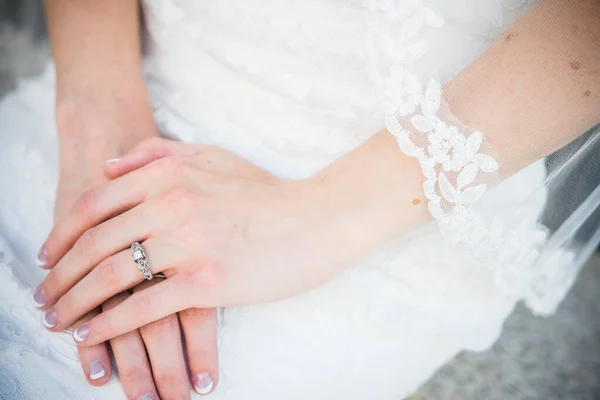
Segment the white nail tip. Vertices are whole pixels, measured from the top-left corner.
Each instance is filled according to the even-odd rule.
[[[103,368],[102,370],[94,374],[90,374],[90,379],[92,380],[96,380],[101,378],[105,376],[105,371]]]
[[[214,384],[212,381],[209,385],[203,388],[199,388],[198,386],[194,386],[195,389],[198,394],[204,395],[209,393],[212,391]]]
[[[47,328],[52,328],[57,324],[51,324],[46,321],[45,317],[42,318],[43,325]]]
[[[76,328],[73,332],[73,336],[76,341],[81,342],[86,338],[84,338],[80,337],[77,331],[77,329]]]
[[[113,158],[115,159],[110,159],[104,162],[107,164],[119,162],[122,159],[118,158]]]
[[[45,266],[47,263],[47,261],[40,260],[39,257],[36,257],[36,264],[41,267]]]
[[[44,303],[39,303],[36,301],[34,297],[32,297],[32,301],[33,303],[36,308],[40,308],[46,305],[45,301]],[[45,323],[45,320],[44,321]]]
[[[105,376],[105,370],[102,364],[97,360],[95,360],[90,363],[89,368],[89,376],[91,380],[96,380],[101,378]]]

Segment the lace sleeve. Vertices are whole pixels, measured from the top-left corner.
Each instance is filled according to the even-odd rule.
[[[575,254],[573,246],[565,246],[565,232],[556,238],[536,217],[523,219],[518,210],[490,209],[482,210],[479,204],[489,188],[500,183],[501,160],[486,140],[484,133],[463,124],[453,116],[448,104],[443,100],[441,84],[432,78],[422,85],[423,78],[410,69],[411,62],[424,55],[427,50],[427,43],[417,35],[424,26],[438,28],[444,25],[443,17],[436,10],[422,6],[416,6],[401,17],[389,9],[391,3],[372,1],[373,22],[371,26],[367,46],[368,60],[367,69],[383,114],[387,130],[396,137],[399,146],[403,153],[418,160],[424,177],[423,187],[429,211],[436,221],[443,237],[467,252],[478,264],[492,269],[496,283],[507,295],[517,300],[522,299],[537,314],[552,314],[572,284],[583,261]],[[376,18],[378,13],[387,13],[389,23],[381,24],[382,18]],[[594,243],[587,241],[584,253],[589,255]],[[547,190],[548,181],[542,189]]]

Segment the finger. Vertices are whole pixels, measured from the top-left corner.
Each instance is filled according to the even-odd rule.
[[[54,304],[72,287],[89,273],[93,268],[104,260],[130,246],[133,242],[146,240],[156,229],[158,224],[157,218],[151,218],[151,214],[154,209],[153,200],[142,204],[85,232],[77,241],[72,248],[49,273],[38,287],[36,293],[43,293],[44,300],[41,309],[46,309]]]
[[[155,383],[161,398],[170,399],[190,399],[190,387],[188,379],[181,338],[179,322],[176,314],[172,314],[139,328],[146,347],[152,368]],[[134,294],[157,284],[153,281],[147,281],[137,286],[134,290]]]
[[[175,275],[143,291],[134,294],[116,307],[101,314],[81,325],[74,332],[74,336],[81,331],[86,332],[85,338],[77,343],[81,346],[92,346],[138,328],[189,307],[191,301],[186,282],[180,276]]]
[[[91,347],[82,347],[78,348],[79,359],[86,378],[91,385],[96,386],[101,386],[108,382],[112,373],[112,367],[106,343],[100,343]],[[78,324],[83,323],[100,313],[100,309],[95,309],[84,317]]]
[[[178,157],[168,157],[154,162],[142,168],[111,181],[100,187],[89,190],[80,197],[66,216],[53,227],[38,256],[41,266],[47,269],[52,268],[74,244],[84,232],[110,218],[125,212],[135,207],[149,198],[165,191],[175,184],[174,177],[181,177],[186,163],[185,159]]]
[[[127,173],[142,167],[158,159],[175,155],[184,156],[188,156],[196,154],[202,151],[203,146],[187,144],[171,140],[155,138],[141,143],[128,153],[119,159],[108,160],[105,164],[105,176],[110,179],[114,179]]]
[[[180,323],[184,331],[187,354],[191,377],[192,385],[195,391],[202,395],[212,392],[218,383],[218,362],[217,339],[216,312],[214,308],[201,309],[199,308],[191,308],[181,311],[179,314]]]
[[[145,395],[147,399],[158,399],[159,397],[156,390],[150,366],[142,338],[138,330],[134,330],[112,339],[110,343],[115,359],[120,381],[126,394],[128,399],[138,399]],[[128,297],[128,293],[124,292],[110,299],[102,306],[103,312],[106,312],[121,303]],[[87,347],[79,347],[80,351]]]
[[[127,249],[105,259],[78,282],[66,293],[46,313],[53,313],[54,323],[49,329],[55,331],[59,331],[70,325],[82,315],[88,311],[100,305],[113,296],[134,287],[145,279],[132,258],[131,250]],[[148,267],[153,274],[164,271],[169,275],[169,271],[165,271],[167,264],[173,260],[174,249],[159,239],[150,239],[142,243],[148,263]]]

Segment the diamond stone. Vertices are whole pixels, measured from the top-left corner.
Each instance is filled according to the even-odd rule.
[[[135,261],[142,259],[144,257],[142,251],[140,250],[135,250],[133,253],[133,257]]]

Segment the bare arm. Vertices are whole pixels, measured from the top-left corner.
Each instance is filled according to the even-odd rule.
[[[600,0],[581,0],[565,2],[560,0],[545,0],[533,7],[502,36],[479,58],[444,88],[444,96],[454,114],[466,124],[484,132],[487,139],[503,159],[502,172],[505,176],[558,149],[600,122]],[[430,218],[422,189],[423,177],[417,161],[401,153],[393,136],[385,131],[376,135],[368,142],[334,164],[317,177],[320,186],[332,194],[332,204],[337,205],[350,203],[360,220],[359,225],[384,236],[393,236],[417,226]]]
[[[555,151],[580,135],[600,121],[600,0],[576,0],[572,1],[546,0],[536,6],[500,37],[488,51],[454,80],[449,83],[445,89],[446,100],[450,102],[453,113],[466,124],[483,131],[492,145],[513,171]]]
[[[104,160],[115,157],[131,148],[148,135],[141,132],[154,131],[153,119],[141,68],[140,24],[139,5],[136,0],[106,0],[102,1],[84,0],[73,1],[65,0],[45,0],[50,39],[56,66],[57,86],[56,109],[57,123],[61,138],[61,156],[68,156],[69,150],[75,146],[85,146],[79,141],[73,141],[70,136],[85,136],[86,142],[95,148],[91,153],[99,164],[100,170]]]

